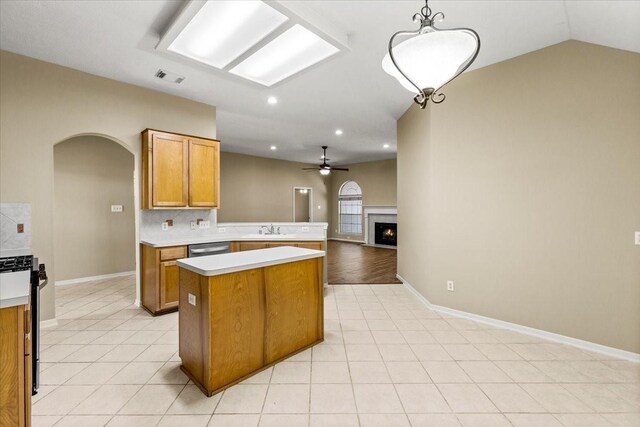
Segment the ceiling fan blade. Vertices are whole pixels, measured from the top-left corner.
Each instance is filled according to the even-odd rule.
[[[313,168],[302,168],[300,169],[310,171],[315,170],[320,170],[320,168],[315,167]]]
[[[347,168],[331,167],[331,170],[342,171],[349,171],[349,169]]]

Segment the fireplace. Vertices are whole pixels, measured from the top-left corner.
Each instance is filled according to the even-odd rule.
[[[385,245],[392,246],[397,246],[397,223],[391,223],[375,222],[375,244]]]

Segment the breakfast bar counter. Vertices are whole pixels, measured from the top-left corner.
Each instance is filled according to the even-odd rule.
[[[286,246],[178,260],[180,288],[179,293],[179,355],[182,361],[182,369],[206,395],[211,396],[294,354],[323,341],[324,333],[322,269],[323,251]]]

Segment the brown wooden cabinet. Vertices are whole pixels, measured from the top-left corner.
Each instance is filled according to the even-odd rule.
[[[142,299],[142,305],[151,313],[155,315],[178,310],[179,288],[179,270],[175,260],[187,257],[187,246],[181,246],[161,248],[156,248],[145,245],[141,245],[142,273],[141,281]]]
[[[0,309],[0,426],[13,426],[22,427],[31,425],[31,384],[32,376],[31,371],[32,367],[31,360],[31,315],[28,304]]]
[[[219,208],[219,142],[220,141],[147,129],[142,132],[142,204],[144,209],[199,208]]]
[[[240,241],[238,242],[233,242],[231,246],[231,251],[241,251],[252,250],[285,246],[291,246],[309,249],[319,250],[323,250],[323,241]]]
[[[182,369],[205,394],[211,396],[292,355],[322,341],[324,337],[324,325],[322,271],[322,258],[314,258],[213,276],[202,276],[186,269],[180,269],[179,355],[182,361]]]
[[[267,242],[257,242],[239,241],[241,242],[237,242],[237,251],[243,251],[260,249],[264,249],[268,247],[268,246]]]

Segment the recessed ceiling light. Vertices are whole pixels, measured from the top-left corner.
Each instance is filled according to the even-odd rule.
[[[267,98],[268,105],[269,104],[274,105],[278,103],[278,99],[274,96],[271,96]]]
[[[275,145],[272,145],[270,148],[270,150],[274,151],[278,149],[277,148]]]
[[[225,0],[223,1],[207,1],[167,48],[171,51],[217,68],[223,68],[229,64],[289,19],[288,17],[261,1],[247,1]]]
[[[312,65],[337,53],[339,49],[304,27],[296,24],[230,70],[231,73],[266,86],[270,86]]]
[[[336,136],[337,134],[338,136],[343,134],[343,130],[339,129],[338,128],[335,132]]]
[[[384,143],[383,148],[387,149],[391,146],[389,144],[385,144]]]

